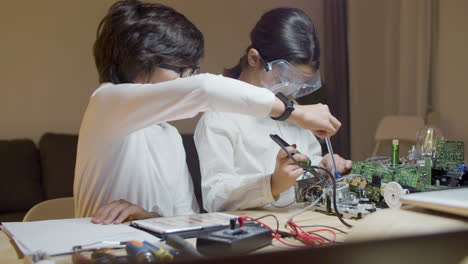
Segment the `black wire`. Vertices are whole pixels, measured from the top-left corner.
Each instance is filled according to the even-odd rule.
[[[297,201],[292,201],[292,202],[286,205],[282,206],[278,206],[273,203],[269,204],[272,206],[276,208],[284,208],[289,206],[295,203]],[[301,196],[306,194],[309,188],[305,188],[304,192],[303,190],[302,193],[299,195]]]
[[[270,205],[276,208],[284,208],[289,206],[295,203],[295,201],[292,202],[288,204],[283,206],[279,206],[275,205],[272,203]]]
[[[271,214],[268,214],[252,220],[257,221],[266,217],[273,217],[275,220],[277,225],[276,232],[278,234],[283,238],[295,238],[298,236],[294,234],[289,232],[284,231],[280,231],[279,228],[279,221],[275,215]],[[297,229],[294,227],[296,231],[297,234]]]
[[[278,234],[280,234],[281,238],[295,238],[298,236],[289,232],[283,231],[278,231]]]
[[[316,233],[314,233],[311,235],[319,237],[327,241],[328,242],[332,241],[331,240],[323,236]],[[291,229],[292,227],[297,234],[299,232],[296,226],[294,225],[290,225]],[[338,230],[342,232],[342,231],[336,228],[330,227],[337,230]],[[297,235],[290,234],[294,237],[297,237]],[[322,226],[322,225],[310,225],[313,226]],[[300,226],[301,228],[305,227],[309,227],[307,226]],[[332,243],[339,243],[341,242],[337,242],[335,241]],[[328,227],[329,226],[324,226],[323,224],[324,227]]]
[[[273,217],[275,219],[277,227],[276,230],[276,232],[279,232],[279,221],[275,215],[271,214],[266,214],[268,215],[265,215],[255,219],[252,220],[257,221],[266,217]]]
[[[323,167],[319,166],[306,166],[299,163],[293,156],[284,146],[280,145],[280,146],[287,154],[293,161],[297,165],[305,170],[310,171],[314,169],[317,169],[325,171],[329,176],[332,181],[333,191],[333,204],[335,212],[335,213],[338,218],[344,225],[348,227],[352,227],[352,225],[348,224],[342,217],[337,207],[336,200],[336,183],[335,176],[327,169]]]
[[[325,171],[330,177],[332,181],[333,187],[333,204],[335,212],[335,213],[338,218],[344,225],[348,227],[352,227],[352,225],[348,224],[342,217],[337,207],[336,200],[336,182],[335,178],[331,172],[327,169],[319,166],[306,166],[304,167],[309,167],[312,169],[319,169]]]
[[[328,229],[333,229],[344,234],[346,234],[348,233],[338,228],[326,225],[307,225],[301,226],[303,225],[299,226],[302,228],[306,228],[321,227],[330,228]]]
[[[321,235],[314,233],[311,235],[319,237],[327,241],[328,242],[332,241],[331,240]]]

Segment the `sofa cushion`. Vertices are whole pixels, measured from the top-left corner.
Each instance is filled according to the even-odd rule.
[[[23,211],[21,212],[16,212],[0,213],[0,223],[3,222],[21,222],[26,214],[27,212],[28,211]]]
[[[24,139],[26,140],[0,140],[0,212],[9,212],[29,210],[34,205],[42,200],[41,177],[41,173],[39,157],[39,153],[33,141]]]
[[[73,191],[74,171],[76,159],[78,136],[76,135],[62,134],[46,133],[41,138],[39,144],[42,172],[42,182],[44,190],[45,200],[63,197],[69,197],[73,196]]]

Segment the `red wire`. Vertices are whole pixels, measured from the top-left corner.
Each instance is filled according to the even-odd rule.
[[[251,217],[245,216],[241,216],[238,221],[241,227],[246,220],[251,220],[256,222],[272,231],[273,236],[276,240],[285,245],[292,247],[307,247],[317,245],[325,245],[334,243],[336,239],[336,234],[333,230],[324,228],[325,229],[320,229],[309,231],[303,230],[300,226],[289,220],[288,225],[291,229],[291,233],[296,236],[296,239],[302,242],[305,245],[297,245],[288,243],[282,239],[280,234],[275,230],[266,224],[258,220]],[[323,238],[313,234],[318,232],[328,232],[333,234],[333,239],[327,241]]]
[[[289,220],[288,225],[297,236],[298,239],[300,240],[304,243],[309,245],[313,245],[317,243],[321,245],[325,245],[334,243],[336,239],[336,234],[333,230],[329,229],[319,229],[310,231],[306,231],[300,227],[300,226],[295,223]],[[333,234],[333,239],[329,240],[331,241],[326,241],[324,238],[314,235],[314,233],[318,233],[319,232],[328,232]]]
[[[246,216],[242,216],[240,217],[239,217],[241,221],[238,222],[240,223],[244,223],[246,219],[247,220],[251,220],[256,222],[272,231],[273,235],[273,239],[274,238],[278,241],[288,246],[293,247],[307,247],[307,245],[298,245],[290,244],[282,240],[280,236],[281,236],[278,232],[266,224],[262,222],[251,217]]]

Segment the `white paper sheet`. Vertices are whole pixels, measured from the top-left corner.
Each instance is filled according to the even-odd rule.
[[[74,246],[91,244],[101,241],[111,241],[116,242],[134,240],[156,242],[160,239],[152,235],[124,224],[114,225],[104,225],[94,224],[90,222],[91,218],[78,218],[74,219],[53,220],[30,222],[3,222],[3,229],[10,235],[25,255],[29,255],[38,251],[42,251],[52,256],[67,253],[71,253]],[[101,244],[101,247],[118,247],[118,245],[105,244]]]

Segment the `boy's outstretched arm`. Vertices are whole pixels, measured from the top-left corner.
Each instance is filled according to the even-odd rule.
[[[98,132],[104,135],[100,139],[112,140],[120,138],[140,129],[153,125],[181,119],[190,118],[201,112],[230,112],[244,114],[262,118],[269,116],[276,117],[281,115],[285,108],[284,104],[268,90],[254,86],[238,80],[209,74],[202,75],[154,84],[135,84],[105,85],[97,90],[92,97],[83,121],[84,127],[83,133],[89,132],[94,138]],[[320,137],[330,136],[336,133],[341,125],[331,114],[326,105],[316,104],[318,105],[296,105],[294,110],[288,119],[304,129],[310,130]]]

